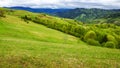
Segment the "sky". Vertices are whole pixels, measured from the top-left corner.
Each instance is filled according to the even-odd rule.
[[[58,8],[56,9],[61,8],[96,8],[111,9],[120,9],[120,0],[0,0],[0,7],[6,7],[21,6],[25,7],[38,8],[51,8],[55,9]]]

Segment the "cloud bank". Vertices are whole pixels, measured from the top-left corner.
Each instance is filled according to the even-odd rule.
[[[112,9],[120,9],[120,0],[0,0],[0,7],[6,7],[21,6],[25,7],[38,8],[97,8]]]

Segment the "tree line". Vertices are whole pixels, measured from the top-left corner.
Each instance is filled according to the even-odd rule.
[[[27,20],[33,21],[33,22],[44,25],[50,28],[58,30],[65,33],[70,34],[79,38],[81,38],[79,39],[91,45],[106,47],[113,48],[120,48],[120,27],[117,26],[113,24],[107,24],[103,23],[99,24],[78,24],[80,23],[75,24],[73,24],[77,22],[74,21],[74,23],[69,23],[71,22],[66,21],[66,19],[59,18],[59,20],[54,18],[50,16],[48,16],[44,14],[41,14],[37,15],[26,15],[21,17],[22,19]]]

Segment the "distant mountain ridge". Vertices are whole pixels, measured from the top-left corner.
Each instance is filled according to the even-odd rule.
[[[67,9],[63,8],[59,9],[45,8],[36,8],[24,7],[17,6],[13,7],[4,7],[7,8],[20,10],[26,10],[31,12],[42,13],[46,13],[51,14],[59,12],[63,12],[71,10],[72,9]]]
[[[64,18],[68,18],[73,19],[86,23],[112,23],[110,22],[114,23],[114,22],[120,25],[119,18],[120,20],[120,14],[119,16],[120,12],[120,9],[106,9],[92,8],[87,9],[89,8],[80,8],[70,9],[62,8],[64,9],[59,9],[45,8],[37,8],[23,7],[17,6],[15,7],[5,7],[7,8],[21,10],[26,10],[31,12],[42,13],[46,13],[51,15],[60,17]]]
[[[65,18],[75,19],[83,22],[90,22],[95,19],[101,18],[111,15],[111,14],[120,12],[120,9],[113,9],[109,10],[105,9],[101,9],[93,8],[89,9],[83,8],[77,8],[69,11],[61,12],[56,13],[57,16]]]

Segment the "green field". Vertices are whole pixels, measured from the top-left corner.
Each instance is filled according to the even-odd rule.
[[[91,46],[81,41],[77,38],[73,36],[69,35],[53,29],[48,28],[45,26],[29,21],[29,23],[26,22],[20,18],[19,18],[15,16],[8,15],[4,18],[0,18],[0,68],[120,68],[120,51],[119,49],[115,49],[105,48],[97,46]]]

